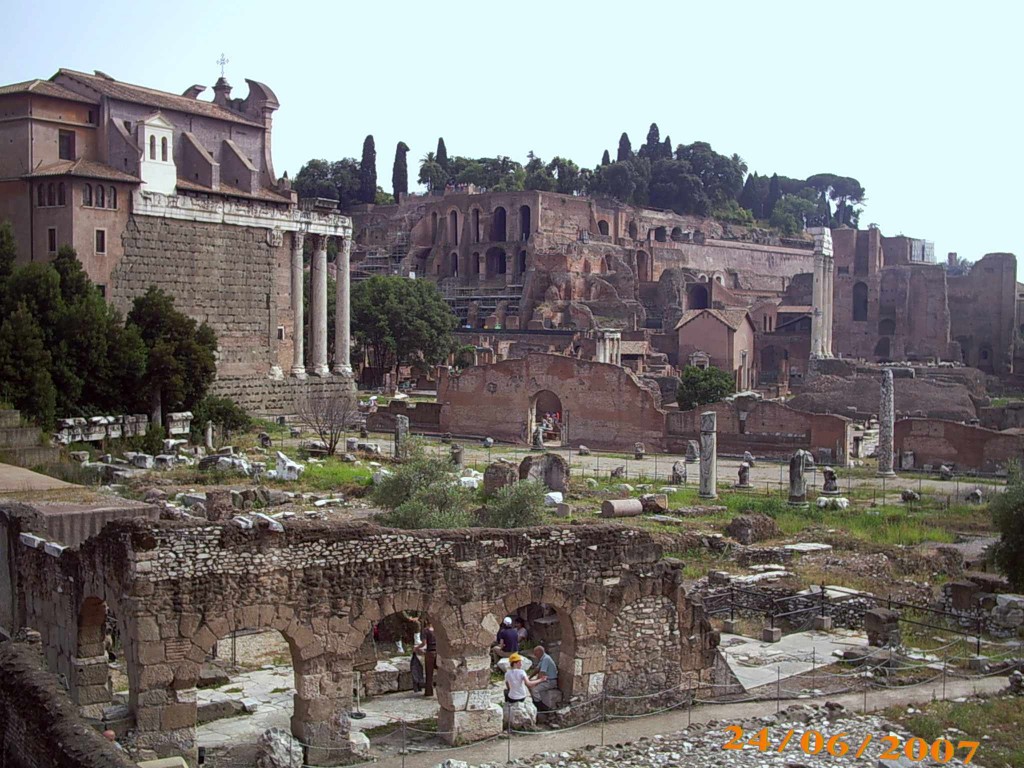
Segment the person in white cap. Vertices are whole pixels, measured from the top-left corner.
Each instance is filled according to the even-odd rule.
[[[497,633],[495,642],[491,648],[492,658],[495,662],[499,658],[506,658],[512,654],[518,652],[519,646],[519,641],[518,634],[512,625],[512,621],[511,617],[505,617],[502,622],[502,626]]]

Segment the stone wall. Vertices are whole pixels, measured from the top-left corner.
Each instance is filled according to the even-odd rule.
[[[956,469],[992,472],[1005,468],[1011,460],[1021,461],[1024,457],[1024,435],[998,432],[980,427],[936,419],[922,419],[914,418],[899,420],[895,426],[895,452],[897,459],[906,451],[914,452],[914,465],[919,468],[926,464],[937,467],[942,464],[956,465]]]
[[[988,373],[1005,374],[1012,372],[1015,341],[1017,335],[1016,314],[1016,257],[1008,253],[992,253],[974,263],[967,275],[948,278],[949,300],[952,320],[951,333],[953,340],[959,343],[964,362]]]
[[[798,448],[806,449],[816,455],[819,450],[831,450],[834,461],[841,463],[849,458],[852,447],[852,422],[845,417],[827,414],[817,414],[796,410],[776,402],[766,401],[752,401],[739,398],[731,402],[725,401],[686,411],[671,413],[666,418],[666,450],[682,452],[688,440],[698,440],[700,431],[700,413],[709,410],[717,412],[718,450],[723,453],[741,453],[748,450],[761,455],[784,457],[791,455]]]
[[[433,621],[438,643],[439,728],[453,744],[498,734],[501,727],[501,709],[489,703],[489,647],[501,618],[530,603],[548,603],[561,618],[560,685],[567,701],[578,701],[603,692],[610,658],[617,658],[607,641],[620,614],[626,614],[620,633],[662,624],[679,630],[645,637],[644,656],[647,666],[706,686],[711,680],[718,640],[699,607],[688,600],[682,586],[681,562],[663,560],[660,546],[644,531],[609,525],[534,528],[517,530],[397,531],[362,525],[289,520],[277,534],[261,524],[246,530],[235,523],[187,523],[114,522],[79,548],[53,555],[28,540],[15,550],[26,625],[39,630],[50,667],[69,677],[73,697],[91,691],[94,649],[87,631],[104,603],[120,621],[130,684],[129,701],[136,725],[136,742],[144,756],[181,754],[195,760],[196,686],[200,666],[215,643],[235,630],[277,630],[288,640],[295,674],[292,733],[307,746],[306,764],[327,766],[349,758],[348,714],[352,706],[353,664],[374,623],[400,610],[422,611]],[[622,675],[619,689],[628,694],[646,693],[647,678]]]
[[[272,364],[290,365],[290,360],[279,362],[277,351],[277,327],[283,325],[285,338],[291,338],[291,314],[287,305],[280,306],[279,284],[289,285],[288,260],[278,254],[286,249],[267,244],[270,230],[136,215],[131,217],[123,235],[124,255],[111,273],[108,296],[124,313],[130,309],[132,300],[154,285],[174,297],[176,307],[199,322],[207,322],[219,336],[218,373],[222,376],[267,376]]]
[[[442,368],[438,383],[438,401],[442,404],[441,431],[466,436],[486,436],[513,442],[526,442],[532,430],[538,393],[546,392],[556,397],[568,427],[569,442],[576,445],[584,441],[588,446],[622,450],[640,440],[650,448],[661,444],[664,428],[664,412],[660,407],[660,396],[655,387],[648,389],[630,372],[618,366],[556,355],[530,354],[524,358],[502,361],[492,365],[471,367],[456,375]]]
[[[135,764],[93,728],[85,724],[53,674],[42,670],[37,647],[4,641],[0,647],[0,760],[6,768],[130,768]]]
[[[608,637],[608,654],[605,692],[610,695],[627,695],[638,690],[653,693],[680,687],[684,683],[681,665],[674,655],[665,653],[665,648],[679,648],[679,629],[674,621],[666,621],[666,617],[673,617],[674,611],[670,602],[664,596],[656,595],[640,599],[622,610],[613,625]]]
[[[355,393],[355,385],[351,378],[334,375],[325,377],[311,376],[304,380],[288,377],[276,380],[264,377],[220,376],[214,381],[209,391],[213,395],[229,397],[250,413],[270,416],[295,414],[303,397],[327,393],[337,396]]]

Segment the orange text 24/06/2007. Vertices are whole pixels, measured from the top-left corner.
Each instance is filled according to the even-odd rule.
[[[768,728],[762,728],[746,740],[744,729],[736,724],[725,728],[726,733],[732,735],[723,745],[723,749],[732,750],[755,748],[762,752],[800,751],[808,755],[826,754],[836,757],[841,757],[849,753],[855,758],[867,757],[882,760],[897,760],[903,757],[915,762],[929,760],[939,763],[946,763],[958,756],[966,763],[970,763],[979,745],[978,741],[951,741],[942,737],[931,742],[915,737],[904,740],[892,734],[878,735],[868,734],[852,743],[845,732],[828,735],[816,730],[808,730],[798,733],[791,728],[775,742]],[[873,743],[877,748],[867,752]],[[881,746],[880,755],[873,754]]]

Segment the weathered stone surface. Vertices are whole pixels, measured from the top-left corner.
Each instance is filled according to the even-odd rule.
[[[529,455],[524,458],[519,467],[519,480],[529,479],[544,484],[549,490],[563,492],[568,491],[569,483],[569,468],[567,462],[559,455],[551,452],[540,455]]]
[[[869,645],[876,646],[884,646],[899,643],[899,613],[888,609],[877,607],[864,613],[864,629],[867,634]]]
[[[792,456],[789,463],[789,504],[796,506],[807,505],[807,481],[806,472],[815,466],[811,453],[800,448]]]
[[[505,486],[513,484],[519,480],[519,471],[515,464],[504,459],[499,459],[487,466],[484,472],[483,483],[485,495],[492,496]]]
[[[879,418],[879,432],[877,452],[878,462],[878,474],[885,476],[894,476],[894,440],[895,418],[895,400],[893,374],[892,368],[885,368],[882,373],[880,395]]]
[[[409,417],[402,415],[395,415],[394,438],[394,458],[399,459],[403,459],[407,456],[410,426]]]
[[[686,463],[679,461],[673,463],[671,474],[671,482],[674,484],[678,484],[683,485],[687,483],[687,470]]]
[[[512,703],[506,702],[503,714],[503,727],[510,728],[514,730],[530,730],[536,727],[537,709],[531,697],[527,696],[523,701]]]
[[[257,768],[303,768],[304,760],[304,753],[302,745],[289,733],[277,728],[271,728],[259,736],[257,743],[255,763]]]
[[[640,500],[645,514],[663,514],[669,510],[667,494],[646,494],[641,496]]]
[[[625,517],[638,516],[644,514],[644,508],[640,499],[611,499],[602,501],[601,512],[601,517]]]
[[[707,499],[717,498],[717,414],[711,410],[701,414],[700,423],[701,427],[700,438],[700,484],[699,497]],[[689,461],[689,446],[688,448],[687,458]]]
[[[748,545],[757,542],[778,538],[781,534],[777,524],[774,519],[762,513],[749,512],[734,518],[726,528],[727,535],[744,545]]]

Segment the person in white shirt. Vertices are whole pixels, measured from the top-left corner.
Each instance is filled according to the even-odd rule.
[[[506,691],[505,696],[507,702],[514,703],[524,701],[529,694],[530,682],[522,668],[522,657],[518,653],[514,653],[509,656],[510,669],[505,673],[505,681]]]

